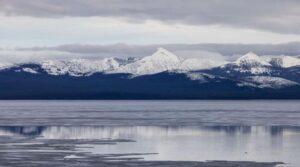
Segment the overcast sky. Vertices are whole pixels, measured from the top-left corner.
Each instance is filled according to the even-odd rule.
[[[185,44],[210,43],[274,44],[300,41],[300,0],[294,0],[185,0],[0,0],[0,48],[24,47],[47,46],[56,46],[66,44],[90,44],[105,45],[119,43],[142,45],[157,44],[172,44],[176,43]]]

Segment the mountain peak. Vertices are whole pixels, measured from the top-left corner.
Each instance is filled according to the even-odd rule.
[[[162,48],[158,48],[157,50],[151,57],[155,58],[164,59],[169,59],[177,61],[179,61],[179,57],[174,54],[166,49]]]
[[[266,66],[270,66],[270,64],[259,57],[259,56],[252,52],[250,52],[241,57],[237,59],[234,63],[240,66],[263,66],[261,65]]]
[[[249,52],[242,57],[245,57],[253,59],[259,59],[259,56],[253,52]]]
[[[256,54],[252,52],[250,52],[246,54],[239,58],[238,58],[236,62],[241,62],[249,60],[256,61],[261,61],[260,57]]]
[[[158,49],[155,53],[150,56],[148,56],[134,62],[121,67],[120,70],[126,73],[136,74],[137,75],[152,74],[161,72],[165,71],[174,70],[178,68],[180,64],[180,58],[175,55],[169,51],[163,48],[158,48]]]

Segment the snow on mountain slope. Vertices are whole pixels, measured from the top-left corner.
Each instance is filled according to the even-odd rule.
[[[215,67],[222,65],[226,63],[226,61],[208,59],[190,58],[182,58],[175,55],[169,51],[163,48],[159,48],[153,55],[145,57],[135,62],[122,66],[116,71],[114,72],[119,73],[128,73],[132,74],[139,75],[153,74],[165,71],[171,71],[175,70],[184,71],[192,71],[212,68]]]
[[[101,72],[112,71],[118,68],[119,67],[119,63],[113,58],[104,58],[106,59],[98,60],[77,59],[74,59],[70,61],[55,61],[51,60],[42,62],[42,68],[50,74],[53,75],[64,75],[68,74],[74,76],[90,75],[97,72]]]
[[[36,69],[30,68],[24,68],[22,69],[25,73],[26,72],[34,74],[38,74],[38,71],[34,70]]]
[[[277,57],[273,56],[263,56],[263,59],[273,65],[273,66],[287,68],[296,66],[300,66],[300,59],[296,57],[281,55],[283,56],[275,56]]]
[[[278,77],[264,76],[250,76],[252,77],[248,77],[244,78],[244,80],[243,84],[239,84],[239,86],[253,86],[261,88],[270,88],[277,89],[285,87],[299,85],[299,83],[295,82],[282,78]]]
[[[192,71],[198,70],[207,69],[220,66],[228,62],[222,61],[207,59],[189,58],[184,60],[183,60],[180,65],[179,69],[183,70]]]
[[[237,72],[244,73],[248,73],[256,75],[257,74],[265,74],[270,72],[270,67],[271,69],[272,65],[263,59],[259,56],[251,52],[239,58],[235,61],[231,63],[225,64],[227,65],[222,66],[222,68],[228,68]]]
[[[252,67],[257,66],[271,66],[271,64],[263,60],[262,58],[255,54],[251,52],[237,59],[234,63],[239,66],[248,66]]]
[[[186,75],[189,79],[195,81],[199,81],[201,83],[205,83],[210,81],[208,80],[212,80],[216,78],[215,76],[203,73],[195,72],[187,72]]]
[[[272,71],[272,67],[279,66],[285,68],[300,65],[300,59],[288,56],[274,57],[259,56],[251,52],[237,59],[236,61],[228,63],[225,59],[218,59],[208,56],[204,57],[193,55],[185,57],[180,57],[163,48],[159,48],[153,55],[141,58],[115,58],[93,59],[84,59],[58,60],[49,60],[35,63],[36,65],[40,65],[42,69],[51,75],[88,76],[97,73],[121,73],[132,74],[133,76],[150,75],[166,71],[170,71],[186,73],[210,69],[216,67],[220,67],[219,69],[232,74],[241,73],[255,75],[269,75]],[[0,65],[0,70],[6,69],[12,67],[17,67],[25,64],[11,64],[2,62]],[[34,69],[20,69],[18,70],[30,73],[39,73]],[[191,79],[195,77],[192,74]],[[197,57],[190,57],[195,56]]]
[[[189,71],[205,69],[216,67],[220,65],[225,63],[224,61],[208,59],[190,58],[183,58],[179,57],[167,50],[160,47],[153,55],[142,58],[107,58],[94,60],[86,59],[57,60],[51,60],[43,61],[37,64],[41,65],[41,68],[51,75],[62,75],[81,76],[90,75],[94,73],[100,72],[107,73],[126,73],[135,75],[139,76],[140,75],[154,74],[166,71]],[[7,67],[4,63],[2,66],[0,63],[0,69]],[[31,70],[32,73],[35,70]],[[28,70],[24,72],[29,72]]]
[[[180,65],[181,60],[180,59],[180,58],[165,49],[161,48],[159,48],[153,55],[145,57],[135,62],[122,66],[116,71],[114,72],[119,73],[127,73],[139,75],[152,74],[153,74],[165,71],[169,71],[177,69]]]
[[[9,68],[13,66],[14,65],[10,63],[6,63],[0,62],[0,70],[6,69]]]

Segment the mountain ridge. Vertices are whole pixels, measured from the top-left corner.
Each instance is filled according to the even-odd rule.
[[[76,59],[68,61],[50,60],[39,63],[31,63],[14,65],[0,70],[0,99],[132,99],[242,99],[261,99],[265,98],[276,99],[280,98],[287,99],[300,99],[300,67],[294,61],[288,66],[285,64],[281,66],[276,65],[272,62],[274,58],[267,58],[251,53],[245,55],[233,62],[219,63],[212,63],[212,65],[206,65],[210,61],[198,59],[200,68],[197,68],[198,62],[193,58],[182,58],[164,49],[160,49],[152,55],[142,58],[119,59],[115,58],[106,58],[98,60]],[[182,65],[191,65],[187,68]],[[279,59],[284,57],[275,57]]]
[[[261,67],[261,69],[272,66],[286,68],[297,66],[300,66],[300,59],[296,57],[286,56],[269,57],[259,56],[254,53],[250,52],[240,57],[236,60],[232,62],[216,60],[213,60],[208,58],[204,59],[196,58],[184,58],[177,56],[169,51],[163,48],[159,48],[154,54],[141,58],[136,58],[129,62],[128,60],[119,58],[107,58],[91,60],[87,59],[72,59],[68,61],[64,60],[47,60],[34,64],[39,64],[47,71],[52,75],[63,75],[67,74],[75,76],[89,75],[93,73],[99,72],[110,73],[127,73],[131,74],[140,75],[153,74],[166,71],[179,70],[190,71],[194,71],[224,66],[234,66],[248,68],[248,69]],[[21,65],[19,64],[0,63],[0,70],[2,70],[16,66]],[[256,70],[256,73],[259,73],[263,71]],[[251,71],[255,74],[255,69]]]

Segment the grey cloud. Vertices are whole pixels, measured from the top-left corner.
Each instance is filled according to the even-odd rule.
[[[13,49],[8,50],[2,49],[4,50],[0,50],[0,69],[3,62],[5,65],[6,63],[11,64],[18,63],[16,64],[29,63],[33,63],[42,61],[47,60],[67,60],[77,58],[84,58],[87,56],[79,54],[67,52],[44,50],[37,51],[31,50],[21,51],[15,50],[11,50]]]
[[[28,0],[0,0],[0,11],[6,15],[15,15],[39,17],[72,17],[76,16],[83,17],[93,16],[116,17],[121,17],[130,21],[143,21],[149,19],[172,23],[180,23],[198,25],[224,25],[233,27],[259,29],[283,33],[300,34],[300,0],[211,0],[126,0]]]
[[[183,57],[196,57],[206,59],[218,59],[235,60],[239,56],[248,52],[254,52],[260,55],[280,55],[282,54],[296,56],[300,55],[300,42],[298,43],[290,43],[274,45],[256,45],[234,44],[196,44],[192,45],[180,44],[158,45],[128,45],[124,44],[108,45],[78,45],[80,44],[65,45],[54,47],[43,47],[27,48],[5,49],[0,50],[0,67],[2,63],[19,63],[38,62],[46,60],[68,60],[76,58],[93,59],[97,59],[107,57],[117,57],[121,58],[128,57],[141,57],[148,56],[154,53],[158,47],[163,47],[173,52],[177,55]]]
[[[123,44],[107,45],[88,45],[74,44],[71,44],[67,45],[63,45],[55,47],[45,47],[23,48],[18,48],[15,50],[20,51],[56,51],[72,53],[76,53],[84,55],[88,55],[90,57],[140,57],[148,55],[154,53],[159,45],[150,45],[140,46]]]
[[[293,43],[288,43],[272,45],[273,44],[179,44],[157,45],[128,45],[124,44],[108,45],[81,45],[77,44],[69,45],[65,45],[54,47],[47,47],[25,48],[20,48],[16,50],[21,51],[56,51],[74,53],[91,56],[98,57],[140,57],[150,55],[155,52],[158,47],[163,47],[175,53],[183,53],[183,51],[187,51],[196,53],[200,51],[205,51],[219,53],[225,56],[230,57],[236,55],[240,55],[245,54],[249,52],[254,52],[260,55],[291,55],[293,56],[300,55],[300,42]],[[198,56],[196,55],[190,55],[193,56]]]

